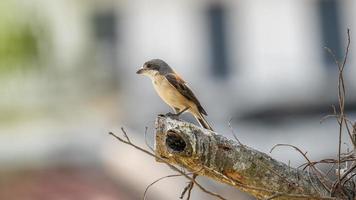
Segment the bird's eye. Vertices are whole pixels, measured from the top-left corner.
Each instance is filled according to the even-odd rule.
[[[150,64],[146,64],[146,68],[151,68],[153,66]]]

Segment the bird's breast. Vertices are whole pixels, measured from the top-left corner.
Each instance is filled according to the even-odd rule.
[[[163,101],[169,105],[169,106],[178,108],[183,109],[188,106],[189,102],[174,86],[172,86],[170,82],[163,76],[156,76],[152,81],[155,89],[158,94],[162,99]]]

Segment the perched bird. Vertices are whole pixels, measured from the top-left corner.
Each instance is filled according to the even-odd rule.
[[[154,59],[144,63],[143,67],[139,69],[136,73],[148,76],[151,79],[155,89],[164,102],[168,104],[176,113],[175,115],[178,116],[186,111],[190,112],[197,120],[202,127],[206,129],[213,130],[209,124],[204,117],[207,113],[201,105],[199,101],[183,79],[165,62],[159,59]]]

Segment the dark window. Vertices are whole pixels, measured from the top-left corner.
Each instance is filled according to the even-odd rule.
[[[342,49],[342,45],[340,39],[340,23],[339,0],[319,0],[319,8],[320,20],[322,41],[322,45],[331,49],[335,54],[338,59],[341,59],[343,54]],[[322,49],[325,66],[330,67],[334,67],[334,61],[331,55],[324,49]]]
[[[210,40],[210,53],[212,74],[218,78],[226,78],[230,70],[229,67],[227,52],[226,35],[226,13],[225,9],[222,5],[218,4],[213,4],[208,8],[207,15]]]
[[[117,47],[118,43],[117,24],[117,20],[116,10],[112,9],[107,9],[109,10],[101,11],[101,10],[93,13],[92,21],[93,31],[95,38],[93,42],[96,50],[95,55],[97,64],[96,64],[98,72],[95,74],[106,81],[110,86],[116,87],[117,82],[120,78],[119,76],[117,54],[118,54]]]
[[[109,10],[111,11],[95,13],[93,19],[94,28],[96,37],[100,40],[106,40],[112,42],[116,40],[116,18],[115,11],[113,10]]]

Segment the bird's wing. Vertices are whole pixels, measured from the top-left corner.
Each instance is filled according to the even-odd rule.
[[[165,77],[169,82],[172,85],[185,97],[189,100],[193,102],[197,105],[199,112],[205,115],[207,115],[206,111],[204,109],[201,105],[199,101],[191,90],[187,85],[183,79],[182,79],[178,76],[172,73],[168,73],[170,74],[165,75]]]

